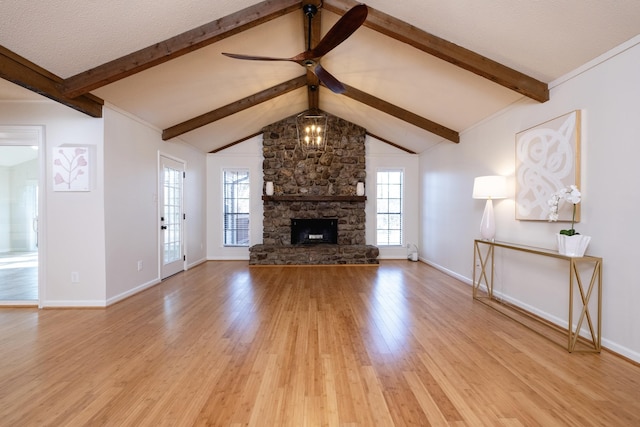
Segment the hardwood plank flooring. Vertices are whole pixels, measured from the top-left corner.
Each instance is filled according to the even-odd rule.
[[[209,262],[170,278],[156,286],[106,309],[47,310],[0,308],[0,426],[404,426],[640,426],[640,367],[611,354],[568,353],[564,348],[472,299],[470,287],[424,264],[402,261],[382,261],[379,267],[349,266],[298,267],[248,267],[246,262]]]

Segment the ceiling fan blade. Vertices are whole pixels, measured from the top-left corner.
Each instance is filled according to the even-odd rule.
[[[259,56],[239,54],[227,53],[221,53],[226,56],[237,59],[246,60],[250,60],[273,61],[287,61],[298,62],[291,58],[285,58],[271,57]]]
[[[319,64],[317,64],[313,71],[314,73],[323,84],[333,92],[339,94],[344,93],[346,89],[340,81],[339,81]]]
[[[358,29],[366,20],[368,13],[367,5],[361,4],[352,8],[343,15],[314,48],[308,51],[307,57],[312,58],[318,58],[323,56],[344,41]]]

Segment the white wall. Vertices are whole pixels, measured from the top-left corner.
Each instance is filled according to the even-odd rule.
[[[223,232],[222,177],[223,169],[248,169],[250,173],[250,246],[262,243],[263,239],[263,202],[261,198],[263,193],[262,150],[262,136],[260,135],[214,154],[208,154],[207,162],[207,258],[211,260],[249,260],[249,247],[224,247],[223,242]]]
[[[187,267],[193,266],[205,260],[206,226],[205,217],[206,179],[206,160],[205,154],[179,141],[161,141],[161,131],[107,105],[104,109],[105,125],[105,217],[107,282],[106,297],[108,303],[112,303],[137,292],[160,281],[158,189],[158,166],[159,154],[184,161],[186,165],[186,178],[184,182],[185,233]],[[143,269],[138,271],[138,261],[142,261]]]
[[[45,255],[40,260],[40,266],[43,271],[44,292],[40,297],[43,306],[97,306],[105,304],[104,202],[102,158],[103,142],[103,120],[92,118],[49,100],[40,102],[0,102],[0,125],[38,125],[44,128],[45,149],[43,153],[46,166],[44,195],[43,205],[46,222],[41,221],[41,246]],[[91,153],[91,192],[53,192],[50,159],[55,148],[64,145],[88,146]],[[79,283],[71,283],[71,272],[78,272]]]
[[[223,168],[238,168],[250,170],[251,190],[250,245],[263,243],[263,204],[261,197],[263,193],[262,150],[262,136],[258,136],[207,157],[207,245],[208,249],[207,258],[211,260],[236,259],[249,260],[249,248],[223,247],[222,174]],[[419,157],[405,152],[368,136],[365,141],[366,147],[366,169],[367,175],[365,190],[368,198],[365,207],[367,221],[366,228],[366,244],[375,244],[375,227],[376,169],[381,168],[402,168],[405,172],[405,240],[417,244],[419,243],[411,236],[418,236],[419,187],[414,184],[418,182]],[[380,248],[380,258],[407,258],[406,246],[396,247]]]
[[[419,226],[419,156],[405,152],[369,136],[366,137],[366,171],[367,175],[365,189],[367,200],[365,207],[366,217],[366,240],[368,244],[376,245],[376,178],[378,170],[391,168],[402,169],[404,173],[403,230],[403,246],[379,246],[380,254],[379,259],[407,259],[407,244],[411,243],[418,246]]]
[[[640,191],[635,187],[639,181],[640,136],[640,36],[551,85],[550,101],[540,104],[525,99],[461,135],[461,144],[443,143],[420,156],[421,210],[421,258],[470,283],[473,264],[473,239],[479,238],[478,229],[485,201],[471,199],[473,178],[480,175],[499,174],[508,176],[511,184],[511,198],[494,202],[498,228],[495,239],[555,249],[555,235],[564,224],[515,220],[514,191],[515,133],[579,108],[583,113],[583,131],[581,156],[582,221],[575,227],[580,233],[593,236],[587,254],[603,257],[603,345],[636,361],[640,361],[640,313],[637,307],[640,296],[640,281],[635,264],[640,230],[633,221],[640,207]],[[496,263],[496,287],[507,297],[549,319],[559,322],[566,322],[568,276],[566,263],[499,251]]]

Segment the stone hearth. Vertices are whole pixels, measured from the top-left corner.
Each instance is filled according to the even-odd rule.
[[[290,245],[286,246],[266,245],[256,245],[251,248],[251,265],[320,265],[351,264],[379,264],[378,258],[379,252],[377,247],[370,245],[344,245],[319,244],[315,245]]]

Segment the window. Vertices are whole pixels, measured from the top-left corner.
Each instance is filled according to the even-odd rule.
[[[377,201],[376,199],[377,213],[376,230],[377,234],[376,243],[381,246],[402,245],[403,201],[403,170],[382,170],[377,172]]]
[[[224,246],[249,246],[249,220],[250,204],[249,171],[245,170],[223,170],[224,196]]]

